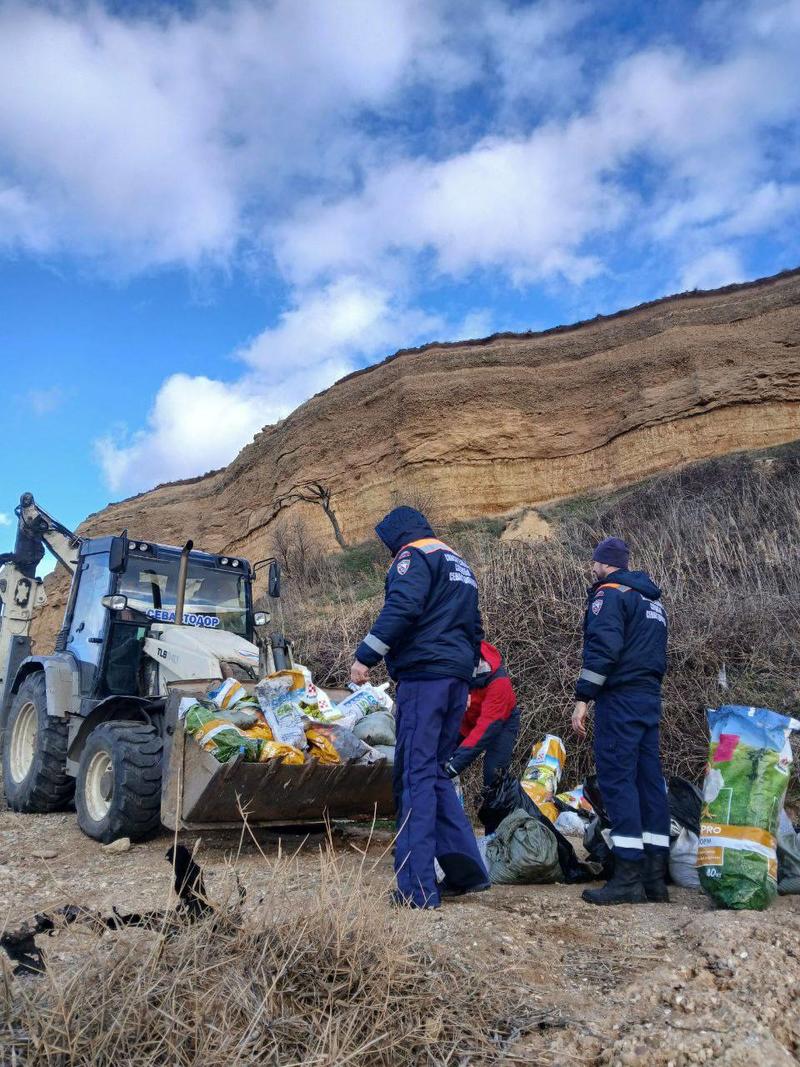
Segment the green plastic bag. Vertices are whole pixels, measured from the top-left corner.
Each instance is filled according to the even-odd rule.
[[[262,744],[258,739],[249,738],[228,720],[222,717],[218,709],[211,710],[197,702],[187,710],[184,722],[185,729],[204,749],[212,754],[218,762],[227,763],[242,751],[247,762],[257,762]]]
[[[709,710],[710,748],[704,787],[704,802],[697,862],[701,886],[720,907],[761,910],[767,907],[777,894],[776,834],[792,761],[789,735],[800,723],[768,709],[737,706],[725,706],[717,710]]]
[[[543,823],[520,807],[510,813],[499,825],[495,834],[486,847],[485,860],[490,879],[494,884],[547,884],[564,880],[559,860],[556,837]]]

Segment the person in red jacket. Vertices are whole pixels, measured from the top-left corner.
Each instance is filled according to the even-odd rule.
[[[485,785],[491,784],[499,770],[506,770],[510,765],[520,723],[520,716],[513,687],[499,651],[485,640],[480,645],[480,663],[470,685],[470,695],[466,711],[460,727],[460,743],[445,766],[445,771],[452,777],[458,775],[482,753],[484,754],[483,776]]]

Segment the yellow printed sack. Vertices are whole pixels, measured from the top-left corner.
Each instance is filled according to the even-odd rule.
[[[328,731],[311,726],[306,729],[306,736],[309,747],[309,755],[322,764],[334,765],[341,763],[341,758]]]
[[[299,765],[304,763],[305,759],[304,754],[299,750],[290,745],[272,740],[267,740],[262,742],[259,756],[259,762],[263,763],[277,758],[284,765]]]
[[[522,788],[547,818],[554,822],[558,816],[558,809],[552,801],[558,787],[566,758],[566,751],[562,741],[557,735],[547,735],[541,743],[532,747],[531,756],[521,781]]]

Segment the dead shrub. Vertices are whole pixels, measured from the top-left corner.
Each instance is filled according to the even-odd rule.
[[[581,781],[592,768],[591,742],[580,742],[568,732],[574,685],[580,661],[582,615],[591,550],[600,538],[611,535],[623,536],[632,546],[632,567],[646,570],[661,587],[670,620],[670,669],[665,681],[662,751],[667,770],[697,780],[702,774],[707,751],[706,708],[724,703],[758,704],[796,715],[800,696],[800,484],[800,449],[795,445],[766,457],[743,455],[696,465],[603,498],[568,503],[550,513],[554,537],[542,542],[502,542],[478,529],[461,531],[457,544],[479,576],[482,608],[487,637],[505,654],[522,709],[522,730],[515,757],[518,770],[524,764],[532,743],[550,731],[568,740],[567,784]],[[306,661],[324,684],[340,684],[347,674],[354,649],[373,621],[381,600],[354,602],[352,594],[329,602],[325,610],[293,611],[291,623]],[[475,773],[469,778],[473,793],[478,783]],[[722,671],[728,688],[719,686]]]
[[[484,1064],[502,1062],[507,1044],[554,1013],[527,1007],[513,975],[489,975],[476,958],[463,965],[431,945],[421,913],[389,908],[385,891],[364,885],[364,869],[345,866],[332,852],[320,857],[320,871],[296,870],[291,860],[279,859],[266,870],[267,901],[246,919],[205,920],[169,937],[157,928],[133,938],[106,934],[86,960],[66,965],[53,961],[43,979],[12,984],[0,1030],[0,1057],[4,1063],[150,1067],[158,1065],[307,1064],[325,1065]]]

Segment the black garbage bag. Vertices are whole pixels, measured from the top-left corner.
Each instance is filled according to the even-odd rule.
[[[584,795],[591,805],[595,813],[603,824],[603,828],[610,826],[610,821],[607,814],[599,787],[597,775],[593,774],[588,776],[585,780],[584,785]]]
[[[613,852],[602,832],[610,829],[610,821],[604,806],[596,775],[589,775],[584,782],[584,795],[594,809],[594,813],[584,831],[583,843],[589,861],[600,865],[603,878],[608,879],[613,876],[614,868],[614,861]]]
[[[612,851],[603,835],[603,830],[608,829],[599,816],[595,814],[590,820],[584,831],[583,844],[587,854],[587,860],[600,866],[603,879],[608,879],[612,877],[614,870],[614,859]]]
[[[613,853],[603,836],[603,831],[610,828],[610,821],[606,812],[596,775],[590,775],[584,783],[584,794],[595,810],[595,815],[584,831],[583,843],[589,861],[602,864],[604,878],[613,876],[614,865]],[[676,839],[682,827],[699,836],[702,794],[697,786],[678,776],[671,776],[667,781],[669,806],[671,820],[670,837]]]
[[[682,827],[699,836],[700,832],[700,822],[703,800],[701,790],[691,782],[678,776],[672,776],[667,780],[668,790],[668,798],[671,820],[670,837],[678,837]]]
[[[546,826],[556,838],[559,862],[563,875],[564,881],[570,884],[592,881],[597,877],[593,869],[580,861],[569,841],[540,810],[534,802],[523,789],[520,782],[506,770],[483,790],[481,807],[478,812],[478,818],[483,824],[487,834],[494,833],[501,822],[516,809],[522,809]]]

